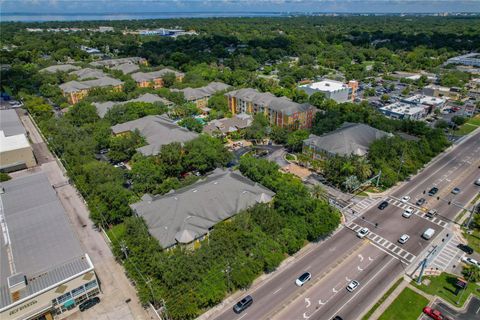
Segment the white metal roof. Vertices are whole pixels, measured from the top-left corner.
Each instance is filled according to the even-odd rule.
[[[9,151],[26,148],[26,147],[30,147],[30,145],[25,135],[24,134],[20,134],[6,137],[3,131],[4,130],[0,130],[0,152],[4,152]]]
[[[347,87],[347,85],[341,82],[333,80],[330,80],[326,79],[328,80],[323,80],[319,82],[315,82],[313,83],[300,86],[301,87],[309,88],[315,90],[329,92],[333,92],[348,88]]]

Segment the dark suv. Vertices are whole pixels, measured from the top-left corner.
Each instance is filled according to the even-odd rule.
[[[87,300],[79,305],[79,310],[82,312],[92,307],[100,302],[100,298],[99,297],[95,297],[88,300]]]
[[[439,190],[437,187],[433,187],[429,190],[428,195],[430,196],[434,196]]]
[[[425,198],[421,198],[417,200],[416,204],[417,206],[421,206],[425,204],[426,200]]]
[[[378,209],[382,210],[386,208],[389,204],[387,201],[383,201],[383,203],[382,201],[378,207]]]
[[[233,311],[238,314],[242,312],[250,306],[253,302],[253,298],[249,295],[248,295],[241,300],[233,307]]]
[[[461,250],[468,254],[472,254],[474,252],[473,248],[469,247],[468,245],[462,244],[458,244],[457,248],[458,247]]]

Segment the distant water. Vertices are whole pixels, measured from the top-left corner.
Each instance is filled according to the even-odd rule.
[[[190,18],[232,17],[273,17],[288,16],[288,13],[274,12],[188,12],[166,13],[162,12],[146,13],[88,13],[66,14],[30,13],[0,13],[0,21],[40,22],[49,21],[74,21],[97,20],[131,20],[154,19]]]

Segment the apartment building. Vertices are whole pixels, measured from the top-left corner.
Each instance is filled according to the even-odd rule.
[[[228,99],[229,108],[233,114],[245,113],[252,114],[262,113],[267,117],[272,125],[276,125],[281,127],[294,129],[311,127],[313,119],[317,109],[311,105],[306,103],[302,104],[296,103],[285,97],[277,97],[270,93],[263,93],[251,88],[237,90],[224,94]]]
[[[136,82],[138,87],[151,87],[155,89],[160,88],[164,86],[164,82],[163,77],[167,74],[171,73],[175,74],[176,81],[181,82],[186,74],[167,68],[165,68],[160,70],[151,72],[137,72],[132,74],[131,76]]]
[[[59,86],[62,92],[63,96],[65,96],[70,104],[74,104],[80,101],[87,96],[90,91],[95,88],[109,88],[114,91],[121,91],[123,88],[123,82],[117,79],[105,76],[101,78],[92,80],[78,81],[75,80],[64,83]]]
[[[186,101],[195,103],[196,107],[200,109],[204,109],[207,107],[208,99],[214,94],[228,89],[230,86],[226,84],[219,82],[211,82],[206,86],[198,88],[190,88],[190,87],[179,90],[180,89],[172,89],[171,92],[182,92]]]

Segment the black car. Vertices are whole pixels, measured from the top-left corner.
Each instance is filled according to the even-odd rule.
[[[426,200],[425,198],[419,198],[421,199],[417,200],[416,204],[417,206],[421,206],[425,204]]]
[[[472,248],[467,245],[463,244],[459,244],[457,247],[461,250],[468,254],[472,254],[474,252],[473,248]]]
[[[234,312],[238,314],[242,312],[250,306],[253,302],[253,298],[249,295],[248,295],[245,297],[236,304],[234,305],[233,310]]]
[[[92,307],[100,302],[100,298],[99,297],[95,297],[88,300],[87,300],[79,305],[79,308],[81,312],[82,312]]]
[[[339,316],[336,316],[331,320],[342,320],[344,319]]]
[[[428,195],[430,196],[434,196],[439,190],[437,187],[433,187],[429,190]]]
[[[386,201],[383,201],[383,203],[382,201],[378,207],[378,209],[383,210],[390,204]]]

